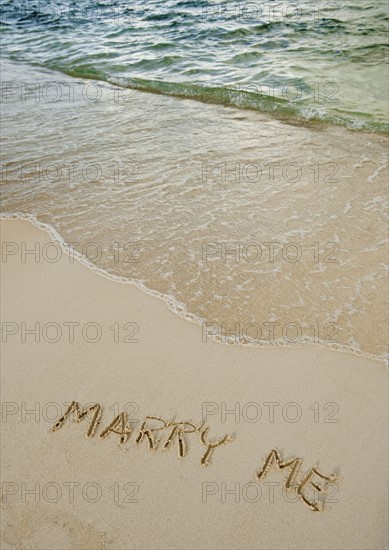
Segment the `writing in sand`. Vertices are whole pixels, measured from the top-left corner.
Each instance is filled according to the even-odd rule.
[[[165,450],[176,444],[178,456],[183,459],[187,454],[187,438],[192,434],[197,434],[198,438],[203,449],[203,453],[200,459],[201,466],[209,466],[211,457],[217,448],[221,447],[233,441],[235,437],[227,434],[219,440],[210,441],[208,436],[210,428],[202,422],[195,424],[189,421],[179,421],[167,420],[157,416],[145,416],[134,438],[134,444],[138,446],[145,440],[150,451],[155,451],[160,448]],[[324,501],[313,500],[307,496],[308,489],[314,489],[320,493],[324,493],[326,489],[326,484],[335,482],[337,478],[336,474],[324,475],[314,465],[296,484],[296,480],[302,464],[302,458],[296,458],[285,461],[278,450],[273,449],[265,459],[262,466],[255,474],[256,480],[259,482],[263,480],[273,465],[279,470],[288,470],[289,474],[284,483],[285,489],[296,494],[312,511],[323,511]],[[50,430],[54,432],[59,430],[67,420],[72,418],[77,423],[88,417],[89,422],[86,434],[88,438],[94,437],[101,422],[102,414],[102,408],[98,403],[83,408],[74,400]],[[105,439],[112,435],[119,436],[120,445],[126,444],[134,431],[128,420],[127,412],[121,412],[105,427],[99,433],[99,439]],[[324,480],[324,485],[319,485],[314,477]]]

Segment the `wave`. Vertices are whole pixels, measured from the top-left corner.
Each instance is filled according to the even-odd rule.
[[[218,84],[214,85],[196,84],[188,82],[181,83],[149,79],[112,77],[90,63],[91,59],[89,58],[77,66],[63,67],[54,63],[34,64],[78,79],[93,80],[101,81],[125,89],[170,96],[198,101],[203,103],[227,106],[247,110],[252,110],[270,114],[274,117],[288,122],[319,123],[342,126],[354,131],[372,132],[385,134],[389,133],[389,123],[375,120],[371,114],[358,111],[349,112],[334,108],[330,110],[322,106],[316,106],[306,97],[314,92],[302,81],[296,82],[285,87],[281,93],[289,98],[281,97],[275,93],[275,85],[265,84],[260,86],[255,84],[233,85]],[[329,101],[334,92],[330,87],[327,92]],[[169,64],[173,58],[167,57]]]
[[[78,260],[83,265],[98,275],[115,282],[123,284],[130,284],[135,286],[144,293],[155,297],[163,301],[174,314],[201,327],[206,320],[188,312],[185,305],[177,300],[174,296],[166,295],[145,286],[143,282],[139,280],[119,276],[112,274],[97,266],[86,257],[69,246],[55,228],[49,224],[40,221],[34,215],[17,212],[12,213],[0,213],[0,220],[10,220],[14,219],[28,221],[34,226],[46,232],[56,244],[58,244],[63,252]],[[308,345],[317,345],[324,348],[351,354],[384,363],[387,368],[389,367],[389,357],[385,355],[380,356],[362,351],[358,348],[335,343],[329,343],[325,341],[308,337],[303,337],[297,342],[286,342],[281,338],[271,341],[257,340],[246,335],[238,340],[236,335],[230,337],[217,332],[214,334],[207,334],[207,337],[217,343],[228,345],[238,345],[265,349],[282,347],[285,348],[296,348]]]

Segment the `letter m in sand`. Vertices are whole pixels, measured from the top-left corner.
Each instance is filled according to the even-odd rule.
[[[78,402],[73,401],[69,406],[65,412],[51,429],[54,432],[60,429],[67,418],[69,418],[72,413],[74,421],[78,423],[82,420],[87,416],[91,414],[91,418],[89,424],[87,432],[87,437],[92,437],[95,432],[97,427],[101,420],[101,416],[102,412],[100,404],[95,404],[87,407],[84,409],[81,408]]]

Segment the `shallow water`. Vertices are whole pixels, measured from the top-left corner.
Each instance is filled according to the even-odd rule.
[[[54,228],[66,243],[77,243],[74,248],[107,273],[135,281],[144,288],[164,296],[176,312],[194,320],[212,323],[206,330],[226,341],[264,345],[301,343],[308,340],[382,357],[386,351],[387,197],[387,137],[320,124],[297,125],[256,112],[116,88],[108,84],[76,79],[20,63],[4,62],[2,79],[16,82],[3,103],[3,136],[2,193],[3,213],[24,213]],[[63,94],[57,101],[51,101],[56,88]],[[88,100],[98,89],[101,94],[99,101]],[[36,84],[24,87],[23,82]]]

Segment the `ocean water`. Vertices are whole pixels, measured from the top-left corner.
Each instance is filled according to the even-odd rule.
[[[192,98],[205,102],[228,104],[306,120],[324,120],[354,128],[382,131],[388,129],[387,79],[388,75],[387,53],[388,5],[386,0],[355,0],[347,3],[304,0],[297,2],[262,1],[258,2],[228,1],[155,0],[133,2],[80,0],[76,2],[53,0],[3,0],[1,19],[3,55],[10,59],[57,70],[72,76],[107,81],[134,89]]]
[[[177,314],[203,325],[203,334],[225,342],[259,346],[317,344],[384,359],[387,348],[387,164],[384,35],[386,3],[380,1],[344,6],[299,3],[305,20],[288,22],[280,4],[270,3],[282,21],[242,21],[243,4],[237,17],[226,11],[233,3],[149,2],[145,5],[80,2],[67,10],[59,3],[5,2],[3,15],[1,200],[3,216],[27,217],[47,229],[64,246],[71,244],[81,259],[104,275],[133,284],[165,300]],[[283,97],[294,89],[303,91],[303,98]],[[265,95],[265,84],[274,83],[271,96]],[[248,84],[261,85],[262,89],[242,89]]]

